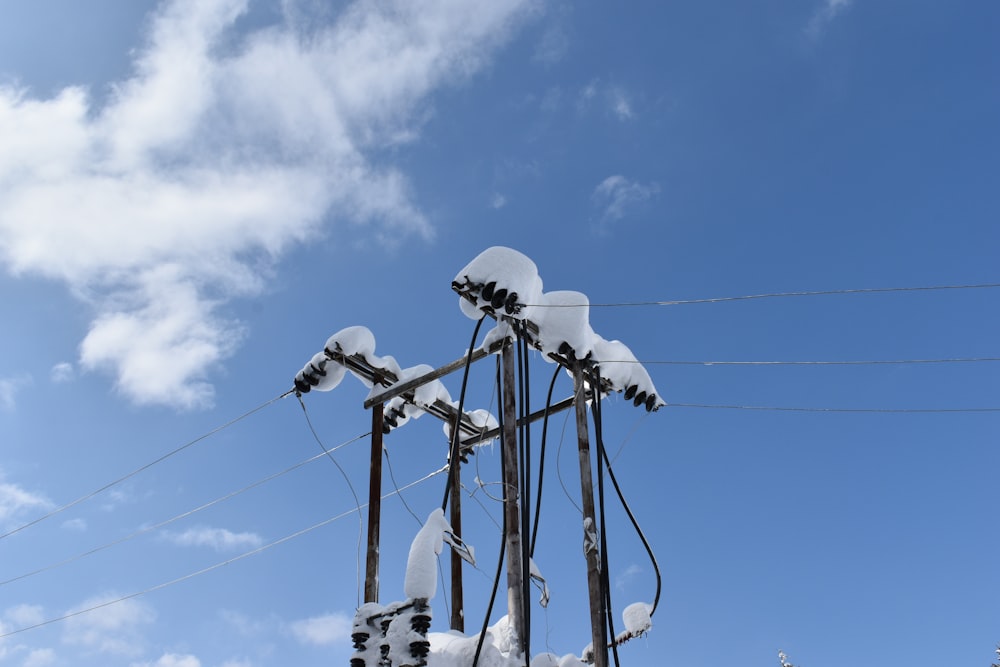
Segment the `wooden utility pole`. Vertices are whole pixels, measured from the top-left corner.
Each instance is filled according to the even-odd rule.
[[[365,586],[365,602],[378,602],[379,588],[379,555],[380,533],[380,516],[383,440],[383,403],[372,406],[372,421],[368,526]]]
[[[586,560],[593,647],[595,667],[608,667],[607,643],[607,626],[602,584],[598,526],[595,510],[587,412],[585,378],[583,365],[577,361],[572,364],[581,483],[582,506],[584,517],[584,548]]]
[[[518,461],[517,427],[514,361],[515,348],[512,343],[502,349],[502,380],[503,418],[502,451],[504,466],[503,487],[508,589],[508,617],[512,629],[511,650],[513,654],[523,654],[523,640],[526,635],[524,625],[524,596],[523,592],[524,572],[521,543],[520,492]]]

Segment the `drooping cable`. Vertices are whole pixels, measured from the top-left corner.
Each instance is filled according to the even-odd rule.
[[[527,417],[530,413],[530,374],[528,369],[529,359],[529,351],[527,337],[520,331],[517,340],[519,409],[518,420],[520,424],[518,434],[521,469],[519,497],[520,503],[521,561],[523,570],[521,579],[522,589],[522,617],[524,625],[522,643],[526,663],[525,667],[530,667],[531,612],[530,597],[531,592],[529,527],[530,521],[530,500],[531,494],[530,475],[531,467],[530,428]]]
[[[358,508],[353,508],[288,535],[251,550],[210,566],[163,583],[79,610],[0,634],[1,639],[59,622],[157,591],[218,569],[257,554],[323,527],[355,513]],[[402,487],[400,491],[409,489],[447,471],[447,465],[442,467]],[[382,495],[382,501],[391,497],[395,492]],[[363,503],[362,508],[367,507],[368,503]]]
[[[596,377],[594,384],[592,408],[597,449],[597,469],[598,491],[601,568],[600,573],[602,600],[604,606],[606,627],[604,630],[610,634],[612,651],[616,667],[621,667],[615,638],[613,610],[611,595],[605,496],[604,481],[604,470],[603,461],[607,458],[604,449],[603,439],[602,400],[600,391],[601,383],[599,367],[595,365],[594,370]]]
[[[501,530],[501,540],[496,571],[489,600],[483,621],[471,667],[478,667],[480,657],[489,625],[489,621],[495,602],[500,580],[502,576],[507,537],[507,522],[503,520]],[[499,356],[496,365],[496,385],[499,405],[503,405],[503,389]],[[501,455],[501,479],[506,480],[506,463],[503,455]],[[498,413],[498,424],[502,434],[504,425],[502,408]],[[505,491],[505,498],[508,491]]]
[[[398,490],[398,486],[395,477],[390,458],[388,448],[383,444],[383,452],[390,478],[394,488]],[[401,493],[396,493],[405,508],[418,524],[422,526],[423,523],[418,515],[414,512]]]
[[[473,353],[481,326],[487,316],[485,312],[476,323],[467,353],[461,388],[458,402],[456,422],[452,429],[448,462],[450,467],[441,508],[446,511],[451,490],[459,467],[458,463],[460,452],[460,421],[463,414],[465,397]]]
[[[656,583],[656,590],[650,616],[654,614],[657,607],[661,592],[662,578],[658,563],[650,545],[627,501],[614,474],[612,463],[603,444],[602,427],[596,427],[599,456],[606,466],[607,474],[612,483],[621,504],[645,549],[653,567]],[[599,406],[594,418],[600,419],[600,408]],[[599,405],[599,400],[594,402]]]
[[[217,427],[146,464],[108,483],[101,487],[28,522],[23,524],[0,535],[0,540],[9,537],[58,514],[98,495],[181,452],[278,401],[294,392],[294,390],[290,390],[265,402],[235,418]]]
[[[360,500],[352,483],[346,472],[322,441],[313,425],[307,409],[300,392],[296,391],[295,394],[300,404],[308,427],[316,442],[327,456],[334,464],[345,481],[354,499],[357,510],[359,525],[356,552],[357,607],[361,607],[363,582],[362,571],[362,551],[364,540],[364,519]]]
[[[8,579],[0,582],[0,587],[68,564],[153,531],[190,516],[241,494],[326,456],[324,451],[278,472],[258,480],[248,485],[212,500],[197,507],[159,522],[144,527],[125,536],[52,564]],[[368,432],[344,442],[331,449],[332,452],[337,450],[370,435]]]
[[[550,407],[555,383],[562,369],[560,365],[556,365],[547,393],[543,420],[539,458],[538,483],[536,499],[534,507],[534,517],[530,545],[530,554],[533,556],[536,544],[540,513],[544,475],[544,468],[547,438],[547,432]]]

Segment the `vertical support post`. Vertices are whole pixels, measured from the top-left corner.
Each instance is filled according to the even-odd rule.
[[[372,405],[372,421],[368,526],[364,602],[378,602],[379,588],[380,511],[381,495],[383,439],[383,423],[384,409],[383,404]]]
[[[503,419],[502,452],[504,464],[504,517],[506,533],[506,549],[508,592],[508,615],[512,630],[511,653],[522,654],[525,633],[523,612],[524,606],[523,586],[524,576],[521,542],[521,527],[519,499],[520,489],[519,480],[514,357],[515,352],[513,344],[509,344],[502,349],[502,379]]]
[[[460,631],[464,633],[464,599],[462,567],[463,560],[453,549],[450,553],[451,583],[451,629]],[[455,468],[450,476],[452,486],[449,497],[450,509],[449,507],[451,531],[458,537],[462,538],[461,493],[460,468],[461,464],[461,456],[457,456],[449,464]],[[458,433],[460,416],[456,415],[453,424],[453,429]]]
[[[584,550],[586,560],[593,647],[595,667],[608,667],[607,641],[607,622],[601,580],[601,568],[598,531],[599,525],[596,519],[588,426],[584,370],[581,363],[573,362],[574,391],[581,483],[581,497],[584,516]]]

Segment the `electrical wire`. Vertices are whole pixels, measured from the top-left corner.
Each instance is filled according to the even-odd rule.
[[[859,365],[891,365],[924,364],[966,363],[985,362],[1000,362],[1000,357],[975,357],[971,358],[912,359],[888,360],[804,360],[800,361],[788,360],[748,360],[744,361],[724,360],[697,361],[691,360],[657,360],[649,361],[615,360],[607,363],[631,363],[647,365],[739,366],[778,366],[791,365],[814,366]]]
[[[547,393],[543,421],[539,459],[538,484],[535,507],[535,512],[532,531],[530,541],[530,554],[533,556],[536,544],[540,513],[544,475],[544,466],[546,449],[549,412],[555,383],[560,374],[562,367],[557,365],[552,376]]]
[[[839,408],[813,407],[765,406],[682,403],[668,403],[666,407],[681,408],[723,409],[760,411],[815,412],[834,413],[868,413],[927,414],[950,413],[993,413],[1000,412],[1000,407],[960,408]]]
[[[599,529],[601,598],[604,609],[604,621],[605,625],[602,629],[602,645],[606,648],[608,636],[615,637],[612,607],[609,569],[610,565],[608,551],[608,537],[607,528],[603,461],[607,459],[603,442],[602,401],[600,392],[596,392],[591,411],[594,422],[595,439],[597,450],[597,466]],[[616,642],[612,642],[612,651],[616,667],[621,667]],[[601,380],[599,367],[595,367],[595,387],[601,387]]]
[[[345,481],[355,501],[358,516],[359,526],[356,550],[357,606],[361,607],[362,593],[362,577],[361,572],[362,548],[364,540],[364,520],[359,497],[347,473],[335,458],[322,441],[313,425],[300,392],[296,391],[295,394],[301,407],[308,427],[316,442],[336,467]]]
[[[455,482],[455,477],[458,473],[460,448],[460,421],[463,414],[465,397],[473,352],[480,329],[487,316],[485,311],[476,324],[467,353],[457,410],[456,423],[453,425],[449,450],[449,457],[450,469],[441,507],[442,511],[446,510],[451,489]]]
[[[326,453],[320,453],[285,469],[194,508],[157,523],[144,527],[125,536],[47,566],[1,581],[0,587],[68,564],[153,531],[190,516],[241,494],[326,456]],[[370,435],[370,432],[358,436],[335,447],[331,451],[337,450]]]
[[[210,566],[187,574],[169,581],[95,605],[0,634],[1,639],[59,622],[157,591],[218,569],[257,554],[323,527],[357,512],[357,507],[346,511],[288,535],[246,552]],[[447,465],[442,467],[403,487],[399,491],[411,488],[447,471]],[[395,495],[395,491],[382,496],[383,500]],[[361,507],[367,507],[369,503],[364,503]]]
[[[580,304],[576,303],[564,304],[530,304],[531,307],[539,308],[608,307],[663,306],[726,302],[782,297],[793,297],[831,295],[842,295],[907,292],[1000,288],[1000,283],[987,283],[983,284],[948,285],[907,287],[871,288],[784,292],[696,299],[606,303],[600,303]]]
[[[478,667],[480,657],[489,625],[489,621],[495,602],[501,576],[502,577],[507,537],[507,523],[505,519],[502,523],[500,545],[496,571],[489,600],[476,647],[471,667]],[[501,397],[497,404],[503,406],[500,358],[498,357],[496,364],[496,393]],[[504,432],[503,410],[499,409],[498,422],[501,434]],[[501,455],[501,478],[506,481],[505,460]],[[505,487],[505,498],[507,492]]]
[[[383,452],[390,478],[394,488],[398,491],[398,486],[395,477],[390,458],[388,448],[383,444]],[[418,524],[422,527],[423,523],[418,515],[414,512],[401,493],[397,493],[398,496],[405,508]]]
[[[108,483],[101,487],[28,522],[23,524],[0,535],[0,540],[4,539],[22,531],[96,496],[105,491],[128,480],[153,466],[162,462],[186,449],[231,426],[293,393],[295,390],[289,390],[267,401],[229,421],[182,445],[152,461]]]

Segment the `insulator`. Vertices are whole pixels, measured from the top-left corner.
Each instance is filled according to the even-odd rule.
[[[624,393],[624,400],[632,400],[634,397],[638,389],[638,385],[632,385],[627,387]]]
[[[415,631],[424,634],[428,631],[431,623],[431,616],[424,614],[414,614],[411,618],[411,628]]]
[[[367,661],[362,657],[354,657],[350,659],[350,667],[365,667]]]
[[[483,300],[490,301],[492,300],[496,286],[496,281],[487,282],[484,286],[481,291],[481,297]]]
[[[653,411],[657,399],[656,395],[651,393],[646,400],[646,408],[648,412]]]
[[[324,377],[328,374],[325,369],[325,363],[322,364],[322,367],[317,367],[311,363],[309,365],[310,375],[314,375],[320,377]]]
[[[355,649],[360,651],[365,649],[365,642],[370,638],[370,634],[366,632],[358,632],[352,634],[352,638],[353,646]]]
[[[425,640],[423,641],[415,641],[410,644],[410,648],[411,656],[415,658],[425,658],[428,656],[430,648],[430,642]]]
[[[505,311],[509,314],[516,314],[520,309],[518,302],[518,294],[512,291],[508,294],[504,304]]]
[[[495,311],[501,309],[504,305],[508,293],[506,289],[499,289],[494,292],[492,298],[490,302]]]
[[[567,341],[563,341],[558,348],[558,352],[563,355],[570,359],[575,359],[575,352],[571,345]]]
[[[647,395],[645,391],[641,391],[635,396],[634,401],[634,406],[638,407],[638,406],[643,404],[646,400]]]
[[[311,385],[302,378],[301,374],[295,376],[294,385],[297,391],[301,393],[307,393],[311,390]]]

